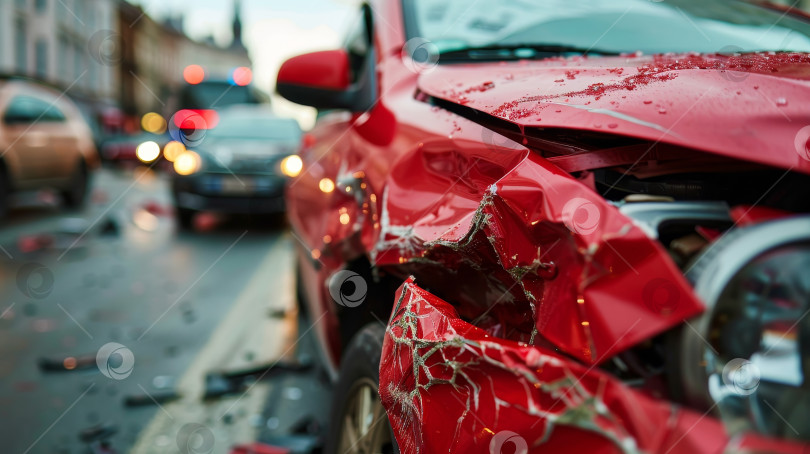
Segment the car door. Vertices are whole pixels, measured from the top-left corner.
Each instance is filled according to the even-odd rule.
[[[53,133],[59,129],[59,123],[64,122],[64,117],[50,112],[50,104],[40,98],[27,94],[20,94],[13,97],[8,104],[2,116],[3,127],[8,137],[9,146],[6,153],[10,155],[7,159],[14,162],[17,170],[15,183],[23,188],[32,181],[48,178],[52,172],[53,164],[51,160],[53,153],[53,148],[56,144]]]
[[[327,326],[337,326],[326,283],[330,276],[347,262],[364,253],[357,239],[361,233],[355,229],[362,227],[363,203],[357,190],[363,190],[363,150],[352,150],[353,144],[357,143],[355,126],[363,121],[363,112],[323,111],[312,131],[305,136],[300,154],[303,161],[303,173],[290,182],[286,192],[288,215],[295,228],[301,249],[300,272],[302,287],[313,314],[325,313],[327,321],[315,328],[319,331],[327,331]],[[369,11],[365,8],[351,29],[345,46],[350,58],[352,78],[365,77],[360,73],[373,67],[373,58]],[[337,358],[341,340],[334,338],[335,332],[320,332],[319,339],[330,338],[329,344],[323,347]]]
[[[47,129],[48,139],[48,148],[45,153],[41,177],[49,179],[61,179],[68,178],[74,175],[80,155],[79,131],[76,125],[76,117],[81,115],[77,112],[68,113],[58,99],[47,97],[41,99],[48,103],[43,116],[40,120],[41,125]]]

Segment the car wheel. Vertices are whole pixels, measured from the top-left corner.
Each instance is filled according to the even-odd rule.
[[[301,261],[300,257],[297,257],[295,261],[295,275],[297,308],[301,316],[305,318],[309,318],[309,311],[307,307],[307,302],[305,298],[304,285],[302,275],[302,266],[304,265]]]
[[[89,178],[87,168],[84,161],[82,159],[77,167],[71,180],[69,188],[62,193],[66,206],[70,208],[80,208],[85,202]]]
[[[196,211],[191,209],[176,207],[176,216],[178,224],[182,229],[191,229],[193,226],[193,222]]]
[[[379,366],[385,332],[385,327],[376,322],[365,326],[355,335],[344,353],[339,376],[333,395],[330,424],[326,442],[326,454],[393,454],[399,452],[390,425],[388,418],[379,398]]]

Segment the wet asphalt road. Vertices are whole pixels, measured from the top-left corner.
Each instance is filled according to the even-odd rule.
[[[104,169],[96,174],[87,206],[79,212],[65,211],[49,193],[23,195],[0,229],[0,438],[5,453],[85,453],[99,448],[92,433],[82,440],[83,429],[103,433],[114,452],[227,452],[234,443],[282,438],[290,443],[306,444],[323,427],[325,386],[316,376],[279,376],[270,380],[248,381],[231,397],[203,400],[205,373],[313,357],[305,326],[300,327],[294,308],[291,237],[281,222],[270,219],[203,219],[202,231],[182,232],[175,227],[166,177],[158,173]],[[313,417],[306,400],[313,397],[320,404]],[[127,406],[127,398],[141,404]]]

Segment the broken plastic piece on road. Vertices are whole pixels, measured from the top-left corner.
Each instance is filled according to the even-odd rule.
[[[26,235],[19,237],[17,245],[18,250],[23,253],[29,253],[52,247],[54,243],[54,237],[51,235],[42,233],[44,234]]]
[[[152,393],[146,393],[126,396],[124,400],[124,405],[128,407],[136,407],[150,405],[158,405],[176,400],[182,397],[179,393],[173,390],[167,391],[160,391]]]
[[[246,382],[252,379],[255,380],[266,379],[281,373],[299,373],[306,372],[312,369],[312,364],[307,363],[275,362],[276,363],[262,364],[257,366],[230,371],[214,371],[206,374],[204,399],[218,398],[227,395],[240,392],[246,386]]]
[[[91,355],[73,356],[62,357],[42,358],[38,359],[38,365],[41,371],[46,372],[63,372],[88,369],[97,368],[96,359],[96,354]]]
[[[142,208],[151,214],[158,216],[169,216],[173,214],[173,209],[169,207],[160,204],[154,201],[148,201],[142,205]]]
[[[83,442],[88,443],[105,439],[115,435],[118,431],[117,426],[109,423],[101,423],[103,424],[98,424],[83,430],[79,433],[79,439]]]

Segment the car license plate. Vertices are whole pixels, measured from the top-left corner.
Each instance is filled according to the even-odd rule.
[[[223,194],[249,194],[254,192],[254,182],[252,178],[246,177],[237,178],[233,176],[229,176],[227,177],[222,177],[220,189]]]

